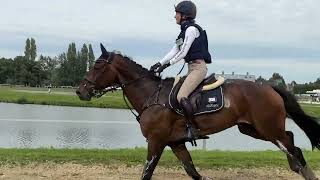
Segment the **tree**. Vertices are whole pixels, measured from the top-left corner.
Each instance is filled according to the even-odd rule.
[[[57,59],[60,65],[57,69],[57,76],[55,78],[55,84],[60,85],[72,85],[73,80],[72,82],[70,71],[71,73],[71,69],[69,61],[68,61],[66,53],[63,53],[59,55]]]
[[[77,76],[77,56],[76,45],[74,42],[70,44],[69,45],[67,53],[67,63],[63,65],[67,67],[66,68],[65,70],[69,70],[69,71],[66,77],[70,79],[70,83],[67,84],[71,86],[75,85],[75,81]]]
[[[77,45],[73,42],[69,44],[67,52],[67,60],[71,62],[76,61],[77,55],[76,46]]]
[[[81,57],[82,55],[80,51],[78,51],[77,54],[77,59],[76,64],[75,75],[73,81],[73,86],[74,86],[78,85],[81,80],[83,77],[83,75],[81,75],[83,70],[81,69],[85,69],[85,62],[83,65],[82,61],[82,57]]]
[[[86,44],[84,44],[81,50],[82,51],[77,52],[76,49],[76,45],[75,43],[71,43],[68,47],[67,53],[62,53],[64,54],[59,55],[57,59],[60,65],[61,66],[57,68],[56,74],[57,72],[57,76],[55,76],[57,84],[62,85],[75,86],[79,84],[86,72],[86,63],[88,60],[89,56],[89,52],[88,48]]]
[[[40,55],[39,61],[35,61],[37,54],[37,49],[36,42],[34,38],[27,38],[25,46],[24,56],[18,56],[13,59],[0,59],[0,83],[20,84],[21,85],[30,86],[49,85],[47,84],[59,85],[74,86],[79,84],[86,72],[88,68],[91,68],[94,64],[95,59],[92,47],[92,45],[83,44],[83,45],[80,51],[77,51],[75,42],[70,43],[68,47],[67,52],[61,54],[57,57],[52,58],[52,57]]]
[[[30,48],[30,59],[33,61],[35,61],[37,54],[36,42],[35,41],[32,37],[31,39]]]
[[[42,83],[46,84],[46,85],[55,83],[54,82],[54,78],[56,77],[55,73],[57,72],[56,69],[59,63],[56,57],[54,58],[52,58],[48,56],[44,56],[40,55],[39,60],[39,62],[41,66],[42,71],[45,73],[46,79],[44,79]]]
[[[296,84],[293,88],[293,92],[296,94],[303,94],[307,92],[307,91],[311,91],[316,89],[320,89],[320,79],[318,78],[315,82],[311,82],[302,84]]]
[[[292,81],[290,84],[294,86],[297,85],[296,81]]]
[[[287,88],[284,78],[278,73],[273,73],[272,77],[268,80],[271,85],[286,89]]]
[[[95,58],[93,51],[92,46],[93,45],[89,44],[89,69],[91,69],[92,68],[94,64]]]
[[[42,85],[43,80],[47,79],[46,78],[45,72],[42,70],[40,62],[36,61],[34,61],[26,60],[26,57],[22,56],[17,56],[14,60],[13,66],[14,68],[14,72],[13,79],[14,79],[13,83],[27,86],[38,86]]]
[[[85,74],[87,69],[88,68],[90,68],[86,66],[88,66],[89,58],[89,52],[88,48],[86,44],[83,44],[83,46],[81,50],[80,57],[79,67],[79,71],[80,81]]]
[[[14,63],[13,68],[14,66],[14,84],[16,84],[28,86],[30,85],[30,80],[31,82],[33,78],[31,77],[32,75],[28,63],[32,62],[26,58],[28,57],[22,56],[18,56],[14,58]]]
[[[12,82],[12,77],[14,73],[13,68],[13,61],[14,60],[10,59],[1,58],[0,61],[0,84],[6,83],[10,83],[11,80]]]
[[[267,80],[263,78],[260,76],[256,79],[256,81],[255,82],[259,84],[266,84],[267,82]]]
[[[29,38],[26,40],[25,51],[24,50],[25,58],[28,60],[32,59],[31,58],[31,50],[30,52],[31,47],[31,43]]]

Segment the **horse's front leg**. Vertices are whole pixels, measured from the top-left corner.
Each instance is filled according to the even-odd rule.
[[[199,174],[195,168],[191,157],[189,152],[186,147],[184,143],[182,144],[178,144],[170,145],[170,146],[172,150],[176,156],[181,162],[185,170],[190,177],[195,180],[200,180],[209,179],[211,178],[203,177]]]
[[[148,152],[146,164],[145,164],[141,179],[144,180],[150,180],[152,176],[154,170],[157,165],[158,162],[160,158],[162,153],[165,146],[166,145],[162,145],[164,144],[160,142],[155,140],[149,140],[148,145]]]

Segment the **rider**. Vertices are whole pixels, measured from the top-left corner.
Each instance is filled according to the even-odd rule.
[[[188,72],[187,76],[178,93],[177,99],[181,107],[186,118],[187,130],[187,140],[192,141],[199,138],[198,131],[200,130],[194,129],[191,125],[194,120],[194,113],[190,102],[188,97],[195,89],[204,79],[206,77],[207,69],[206,63],[211,63],[211,56],[208,50],[208,43],[206,33],[199,25],[195,24],[196,11],[197,13],[196,7],[194,3],[190,1],[181,1],[175,8],[176,16],[175,14],[176,23],[181,26],[181,31],[178,37],[174,46],[165,57],[155,64],[151,66],[150,71],[161,73],[167,67],[174,64],[182,59],[184,59],[187,64],[188,62]]]

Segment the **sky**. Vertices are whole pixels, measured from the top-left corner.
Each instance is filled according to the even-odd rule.
[[[100,56],[99,43],[103,43],[109,51],[119,50],[147,68],[162,58],[171,48],[180,30],[174,19],[174,5],[181,1],[160,0],[156,1],[146,0],[90,0],[54,0],[50,1],[36,0],[21,1],[17,0],[1,0],[0,13],[0,57],[12,58],[23,54],[26,38],[33,37],[36,41],[39,55],[55,56],[66,51],[69,43],[75,42],[80,50],[83,43],[92,43],[96,56]],[[213,58],[213,63],[209,65],[209,73],[230,73],[243,74],[248,73],[269,79],[274,72],[280,73],[288,83],[294,80],[300,83],[313,82],[320,77],[320,21],[319,0],[195,0],[198,10],[196,22],[207,31],[209,42],[209,48]],[[169,76],[175,75],[184,63],[181,62],[167,69],[164,75]]]

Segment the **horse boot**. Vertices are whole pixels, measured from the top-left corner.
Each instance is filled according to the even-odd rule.
[[[188,141],[192,143],[190,144],[197,146],[196,141],[194,140],[201,139],[207,139],[210,137],[203,135],[199,135],[199,129],[197,129],[192,126],[192,122],[194,122],[194,114],[192,106],[188,99],[189,98],[183,97],[180,101],[180,105],[183,111],[184,115],[186,119],[187,134],[186,139]]]

